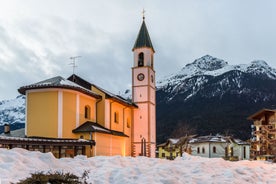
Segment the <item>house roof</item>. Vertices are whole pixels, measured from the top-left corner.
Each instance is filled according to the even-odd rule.
[[[64,78],[60,76],[57,76],[46,80],[40,81],[40,82],[25,86],[21,87],[18,89],[19,93],[20,93],[25,95],[27,90],[35,89],[54,88],[58,88],[69,89],[81,92],[95,98],[100,99],[101,99],[101,96],[93,92],[78,84]]]
[[[262,109],[260,110],[247,118],[249,120],[254,120],[258,119],[264,115],[265,114],[275,114],[276,112],[276,110],[266,109]]]
[[[70,139],[52,138],[33,137],[24,138],[20,137],[14,137],[0,136],[0,142],[3,144],[17,144],[40,145],[92,145],[90,146],[95,145],[95,141],[93,140],[75,139]]]
[[[219,135],[211,136],[213,135],[209,135],[207,136],[202,136],[194,138],[189,141],[190,144],[197,143],[208,143],[212,142],[221,143],[234,143],[242,145],[246,144],[250,144],[246,142],[239,139],[236,139],[230,136],[223,136]]]
[[[150,48],[155,52],[149,35],[144,19],[143,21],[139,32],[135,43],[132,50],[133,51],[134,49],[146,47]]]
[[[157,147],[161,147],[165,146],[169,144],[176,145],[179,141],[181,139],[173,138],[169,138],[166,142],[161,144],[157,145]]]
[[[11,137],[23,137],[21,138],[25,137],[25,128],[23,128],[19,129],[13,130],[8,133],[4,133],[0,134],[0,136]]]
[[[122,132],[108,129],[95,122],[88,121],[84,123],[72,131],[74,133],[91,132],[97,132],[101,133],[110,134],[118,136],[128,137],[127,135]]]

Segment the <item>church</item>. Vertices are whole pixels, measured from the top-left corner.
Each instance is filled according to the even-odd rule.
[[[143,16],[143,20],[135,43],[132,49],[134,57],[132,71],[132,100],[128,100],[118,95],[116,95],[74,74],[67,78],[58,76],[29,85],[23,86],[18,89],[18,92],[26,96],[26,113],[25,136],[20,138],[15,138],[9,135],[1,140],[2,144],[9,148],[20,147],[30,150],[36,150],[44,152],[52,152],[57,158],[83,154],[89,156],[110,156],[114,155],[129,156],[140,156],[155,157],[156,141],[156,113],[154,55],[155,52]]]

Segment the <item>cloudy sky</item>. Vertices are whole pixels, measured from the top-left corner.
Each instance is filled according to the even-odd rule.
[[[175,0],[171,1],[157,0],[139,0],[135,1],[129,0],[103,0],[99,1],[93,0],[0,0],[0,100],[15,98],[18,94],[17,89],[21,86],[31,84],[42,80],[60,75],[66,78],[72,74],[72,68],[69,64],[71,56],[82,56],[76,61],[77,67],[75,73],[87,80],[117,94],[131,87],[131,69],[133,60],[132,49],[142,21],[142,9],[146,10],[146,23],[156,52],[155,57],[155,68],[158,79],[175,72],[194,60],[207,54],[226,60],[230,64],[244,64],[259,59],[263,60],[276,69],[276,1],[272,0]]]

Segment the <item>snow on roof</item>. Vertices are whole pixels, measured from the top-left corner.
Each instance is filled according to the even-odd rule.
[[[201,136],[196,138],[192,138],[189,142],[190,143],[195,143],[212,142],[217,142],[224,143],[229,142],[229,143],[233,142],[237,144],[250,144],[246,142],[239,139],[235,139],[230,136],[214,135],[216,136],[209,135],[207,136]]]
[[[92,126],[95,130],[102,131],[109,133],[110,133],[110,131],[106,129],[102,128],[98,126],[92,125]]]
[[[75,83],[60,76],[56,76],[56,77],[51,78],[40,82],[25,86],[19,88],[18,90],[21,94],[25,94],[26,90],[32,89],[45,88],[51,88],[55,87],[60,88],[68,88],[83,92],[91,96],[98,98],[100,98],[100,96],[92,91],[85,88]]]
[[[180,139],[176,139],[170,138],[169,140],[172,144],[176,144],[179,140]]]
[[[275,173],[276,165],[263,161],[242,161],[232,162],[226,161],[220,158],[205,158],[183,154],[182,158],[179,157],[174,160],[167,160],[155,158],[141,157],[101,156],[86,158],[88,157],[79,155],[74,158],[67,158],[57,159],[50,153],[43,153],[35,151],[29,151],[20,148],[8,149],[0,149],[0,177],[2,184],[12,183],[16,183],[20,180],[24,179],[32,173],[39,172],[60,171],[64,173],[69,172],[78,176],[82,175],[84,171],[88,171],[87,183],[129,183],[136,184],[143,183],[147,184],[164,183],[172,183],[176,184],[183,183],[202,183],[206,184],[217,183],[225,183],[223,184],[238,183],[248,184],[255,183],[276,183]]]

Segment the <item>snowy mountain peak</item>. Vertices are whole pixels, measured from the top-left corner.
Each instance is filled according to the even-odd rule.
[[[263,60],[255,60],[251,62],[251,65],[260,66],[268,67],[267,66],[269,65]]]
[[[199,68],[199,69],[207,71],[211,71],[219,69],[224,67],[229,64],[226,61],[213,57],[209,55],[206,55],[202,57],[198,59],[197,59],[192,63],[186,65],[185,67],[193,66]]]
[[[21,123],[25,123],[25,96],[21,95],[16,98],[17,99],[6,100],[0,101],[0,125],[8,124]]]

